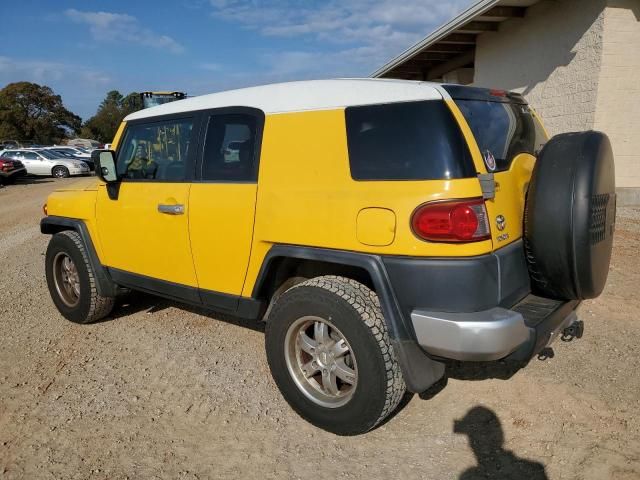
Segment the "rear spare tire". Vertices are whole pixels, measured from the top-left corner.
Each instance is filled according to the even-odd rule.
[[[545,145],[538,157],[531,180],[526,203],[524,220],[525,246],[533,293],[547,297],[570,300],[579,300],[597,297],[602,292],[607,278],[611,254],[616,210],[615,177],[613,156],[610,141],[604,133],[593,131],[560,134],[554,137]]]

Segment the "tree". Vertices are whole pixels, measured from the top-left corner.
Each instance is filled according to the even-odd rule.
[[[51,88],[28,82],[18,82],[9,84],[0,90],[0,139],[14,139],[20,141],[30,141],[41,144],[59,143],[62,139],[74,134],[81,128],[81,118],[64,107],[61,97],[53,92]]]
[[[87,121],[82,128],[81,135],[85,137],[93,138],[102,142],[107,143],[111,142],[123,118],[130,113],[139,109],[136,104],[139,97],[138,93],[131,93],[125,97],[116,90],[112,90],[107,93],[105,98],[101,103],[96,114]]]

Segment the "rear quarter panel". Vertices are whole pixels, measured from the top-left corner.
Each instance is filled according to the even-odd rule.
[[[419,181],[355,181],[351,178],[347,146],[344,109],[267,115],[265,122],[260,168],[254,238],[248,276],[242,293],[249,296],[264,257],[272,244],[289,244],[345,250],[375,254],[421,256],[473,256],[490,252],[493,248],[490,240],[468,244],[431,243],[420,240],[411,232],[410,219],[413,211],[420,205],[428,201],[482,196],[477,178],[449,180]],[[385,245],[369,245],[358,240],[357,215],[364,209],[373,207],[392,211],[395,216],[393,240]],[[375,223],[367,222],[364,228],[376,228]],[[367,232],[366,238],[375,237],[375,232]]]

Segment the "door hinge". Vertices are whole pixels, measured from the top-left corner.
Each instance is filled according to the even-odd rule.
[[[493,173],[487,173],[485,174],[478,174],[478,178],[480,182],[483,198],[486,200],[495,198],[495,182]]]

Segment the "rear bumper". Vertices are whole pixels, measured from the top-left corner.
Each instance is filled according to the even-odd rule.
[[[429,354],[441,358],[465,361],[490,361],[508,358],[515,360],[526,361],[554,341],[563,330],[577,320],[575,309],[580,302],[563,302],[529,295],[510,309],[498,307],[471,313],[455,313],[439,312],[417,309],[410,314],[418,344]]]
[[[382,257],[400,310],[413,330],[415,341],[430,357],[466,361],[492,361],[508,358],[527,360],[544,348],[557,334],[576,319],[574,311],[579,302],[566,302],[538,297],[531,294],[529,274],[522,239],[489,254],[475,257],[449,258]]]
[[[20,169],[16,169],[9,172],[0,171],[0,179],[10,179],[19,178],[25,176],[26,176],[27,173],[25,168],[18,168]]]
[[[69,168],[70,175],[87,175],[91,173],[89,167],[85,167],[79,168],[71,167],[73,168]]]

